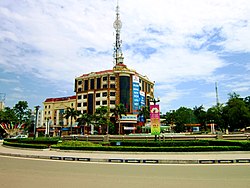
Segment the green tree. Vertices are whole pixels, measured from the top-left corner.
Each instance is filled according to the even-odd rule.
[[[123,114],[124,115],[126,116],[127,112],[127,110],[123,104],[119,104],[114,106],[116,107],[113,109],[112,110],[112,116],[114,116],[116,121],[117,123],[118,121],[118,134],[120,135],[121,128],[120,124],[120,120]]]
[[[79,114],[79,112],[73,108],[69,108],[69,106],[64,113],[64,117],[68,120],[70,117],[70,125],[71,135],[73,131],[72,129],[73,119],[76,119]]]
[[[93,120],[93,116],[89,114],[85,113],[81,113],[83,114],[79,114],[79,118],[77,119],[79,126],[80,126],[82,127],[83,125],[83,131],[84,129],[83,134],[85,134],[85,126],[89,126],[90,124]]]
[[[108,118],[109,120],[108,114],[108,110],[107,106],[99,106],[101,107],[97,108],[95,114],[94,113],[95,120],[99,127],[100,126],[101,126],[102,132],[106,132],[107,132],[108,128]],[[105,130],[106,127],[106,131]]]
[[[216,124],[218,129],[220,129],[223,133],[227,129],[227,125],[226,127],[225,122],[223,118],[223,106],[222,104],[218,104],[220,105],[213,106],[207,110],[207,120],[209,123],[212,119],[213,120],[215,124]]]
[[[139,113],[139,117],[140,115],[143,119],[145,125],[146,119],[150,118],[150,110],[148,106],[144,106],[140,109]]]
[[[244,98],[244,101],[249,110],[250,110],[250,96],[248,96]]]
[[[201,124],[201,130],[202,128],[205,132],[206,130],[206,118],[207,120],[206,115],[206,111],[204,109],[203,105],[202,105],[198,107],[196,105],[193,109],[193,113],[195,116],[197,120],[197,123]]]
[[[246,127],[249,122],[250,116],[250,112],[246,102],[237,94],[235,93],[231,93],[233,94],[229,94],[229,99],[226,105],[223,109],[223,116],[226,123],[226,125],[228,125],[230,130],[246,128]]]
[[[176,126],[175,129],[176,132],[181,132],[185,131],[186,127],[185,129],[185,124],[190,124],[197,123],[197,121],[192,109],[184,107],[180,107],[180,108],[173,112],[173,115]]]
[[[18,120],[14,110],[8,107],[5,107],[5,109],[1,111],[0,112],[0,124],[1,122],[5,123],[9,123],[14,122],[12,123],[17,124],[18,122]]]
[[[16,115],[18,123],[21,124],[26,123],[30,121],[31,113],[31,109],[28,108],[28,102],[26,101],[19,101],[13,108],[14,111]]]

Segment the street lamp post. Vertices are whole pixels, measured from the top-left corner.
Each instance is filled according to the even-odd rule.
[[[35,106],[35,110],[36,114],[35,118],[34,131],[34,137],[33,137],[35,140],[36,136],[36,130],[38,118],[38,113],[40,106]]]
[[[49,136],[50,131],[48,130],[50,130],[49,125],[50,118],[48,117],[45,119],[47,120],[46,125],[46,129],[45,133],[46,131],[45,135],[46,137],[50,137]]]

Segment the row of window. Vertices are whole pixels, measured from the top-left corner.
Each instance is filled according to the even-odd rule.
[[[99,78],[94,79],[94,78],[87,80],[80,80],[77,82],[78,86],[82,86],[83,83],[83,87],[79,87],[77,90],[78,92],[91,90],[98,89],[104,89],[108,88],[108,84],[105,82],[109,79],[108,78],[107,76],[103,76],[105,77]],[[150,84],[143,80],[139,79],[139,80],[141,87],[140,89],[145,92],[149,92],[148,93],[153,89],[153,85]],[[116,87],[114,83],[111,83],[109,86],[109,88],[113,88],[115,89]],[[115,81],[115,76],[110,76],[110,80],[113,81]]]
[[[103,100],[105,101],[96,101],[96,106],[101,105],[107,105],[107,100]],[[83,102],[85,103],[79,103],[78,102],[77,107],[87,107],[87,102]],[[110,105],[115,105],[115,100],[110,100]]]
[[[102,81],[107,81],[108,80],[108,76],[103,76],[102,79]],[[115,76],[110,76],[110,80],[112,81],[115,81]],[[81,85],[83,83],[82,80],[78,80],[78,85]],[[92,79],[90,79],[90,82],[94,83],[94,78]],[[101,81],[101,78],[96,78],[96,79]],[[88,80],[84,80],[84,82],[88,81]]]
[[[78,88],[78,92],[83,91],[81,90],[86,91],[96,89],[101,89],[101,84],[102,80],[104,82],[102,86],[102,88],[108,88],[108,86],[109,85],[105,84],[108,79],[107,75],[106,77],[105,75],[104,78],[103,76],[101,81],[101,78],[92,79],[86,80],[78,80],[77,85],[80,86],[83,84],[85,86],[82,88]],[[110,80],[113,81],[115,81],[115,76],[110,76]],[[110,88],[115,88],[115,84],[110,84]]]
[[[87,85],[84,85],[83,89],[82,87],[80,87],[76,90],[79,92],[84,91],[88,91],[89,90]],[[115,89],[116,87],[116,85],[114,84],[110,84],[110,87],[108,88]],[[107,84],[103,84],[102,87],[102,89],[107,89],[108,87],[108,85]],[[90,90],[94,90],[95,89],[94,85],[93,87],[90,87]],[[101,86],[97,87],[95,88],[97,89],[101,89]]]
[[[101,93],[102,95],[102,97],[107,97],[108,93],[107,92],[104,92],[100,93],[96,93],[96,98],[101,97]],[[78,97],[76,97],[80,100],[83,99],[87,99],[87,94],[83,95],[78,95]],[[110,96],[115,96],[115,92],[110,92]]]

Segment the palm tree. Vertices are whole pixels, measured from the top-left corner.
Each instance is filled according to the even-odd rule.
[[[107,106],[102,106],[98,108],[97,107],[95,114],[94,114],[96,122],[100,125],[101,125],[101,126],[103,130],[103,125],[107,125],[106,129],[107,127],[106,131],[107,133],[108,127],[108,118],[109,120],[108,114],[108,110]]]
[[[139,114],[139,116],[143,117],[144,125],[145,123],[147,118],[148,119],[150,116],[150,111],[148,106],[144,106],[140,109]]]
[[[78,120],[77,120],[79,123],[81,127],[83,125],[84,126],[83,130],[85,130],[85,126],[87,125],[87,126],[91,124],[89,123],[91,123],[93,119],[92,115],[86,113],[80,114]],[[85,133],[85,131],[82,132]]]
[[[64,115],[66,116],[64,116],[67,120],[67,122],[70,117],[70,121],[71,133],[72,135],[72,122],[73,118],[76,119],[76,118],[79,114],[79,112],[73,108],[70,108],[68,107],[65,112]]]
[[[114,116],[119,125],[119,129],[118,132],[120,136],[120,120],[123,114],[124,115],[126,116],[127,110],[123,104],[118,104],[118,106],[117,104],[113,110],[112,109],[113,113],[112,116]]]

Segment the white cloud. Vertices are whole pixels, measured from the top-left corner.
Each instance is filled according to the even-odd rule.
[[[156,87],[162,91],[168,90],[168,94],[162,93],[162,101],[166,105],[183,97],[184,90],[176,89],[177,85],[185,81],[205,80],[208,82],[229,80],[229,73],[221,71],[219,75],[215,72],[231,65],[222,58],[221,54],[233,52],[250,52],[250,27],[249,23],[250,17],[250,0],[207,0],[203,1],[197,0],[135,0],[124,0],[119,2],[123,25],[121,33],[125,63],[130,68],[136,69],[140,73],[165,87]],[[19,75],[30,74],[53,83],[63,83],[62,93],[73,88],[74,78],[85,73],[113,68],[113,45],[115,38],[112,24],[115,18],[115,11],[116,1],[97,0],[93,1],[84,0],[80,1],[75,0],[69,1],[36,1],[30,0],[13,2],[5,0],[0,2],[0,66],[6,72],[11,72]],[[238,91],[246,91],[249,83],[244,81],[241,87],[238,87]],[[249,71],[249,64],[245,65]]]

